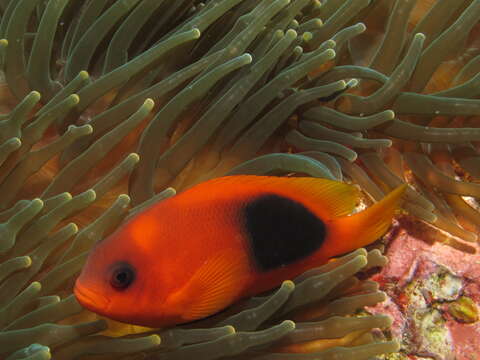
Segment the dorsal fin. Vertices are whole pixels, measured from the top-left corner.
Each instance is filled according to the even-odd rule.
[[[321,208],[330,213],[332,218],[351,214],[357,204],[359,203],[360,193],[356,186],[337,181],[327,179],[307,177],[291,177],[291,188],[305,196],[310,198],[321,206]]]
[[[337,181],[319,178],[307,177],[286,177],[266,176],[244,175],[236,175],[234,176],[227,176],[210,180],[197,186],[197,191],[202,191],[201,187],[206,187],[214,191],[227,191],[227,187],[235,190],[247,187],[253,187],[270,193],[272,192],[295,199],[303,203],[305,201],[315,206],[316,210],[320,209],[325,218],[334,218],[350,214],[353,211],[359,200],[360,192],[356,186]]]

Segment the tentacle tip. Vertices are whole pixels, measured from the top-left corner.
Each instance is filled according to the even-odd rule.
[[[174,195],[176,194],[176,190],[172,187],[167,188],[165,191],[167,191],[173,194]]]
[[[41,93],[38,91],[35,90],[30,92],[29,97],[31,97],[33,101],[37,102],[38,101],[39,101],[41,97]]]
[[[43,208],[44,204],[43,200],[39,198],[36,198],[32,200],[31,205],[35,207],[39,210],[42,208]]]
[[[369,252],[371,253],[369,254],[377,256],[382,256],[382,254],[380,250],[379,249],[375,249]]]
[[[339,79],[338,84],[341,89],[345,89],[347,86],[347,82],[344,80],[340,80]]]
[[[152,344],[153,346],[157,346],[161,344],[161,337],[159,335],[155,334],[153,336],[152,334],[149,338],[152,342]]]
[[[302,39],[304,42],[308,42],[312,40],[313,38],[313,34],[310,32],[304,32],[302,35]]]
[[[36,344],[31,344],[26,350],[26,354],[29,355],[29,358],[33,358],[38,359],[47,360],[51,358],[50,348],[46,346],[39,344],[34,343]]]
[[[389,120],[393,120],[395,117],[395,112],[391,110],[386,110],[384,113],[386,118]]]
[[[367,265],[368,264],[368,260],[367,256],[360,255],[354,260],[358,262],[360,267],[363,267]]]
[[[236,329],[231,325],[227,325],[226,328],[228,334],[234,334],[236,333]]]
[[[292,290],[295,288],[295,283],[293,281],[289,280],[285,280],[284,282],[283,280],[282,286],[283,288],[287,288],[286,289],[291,291]]]
[[[8,40],[6,39],[0,39],[0,46],[6,47],[7,45],[8,47]]]
[[[128,156],[129,160],[130,158],[135,164],[139,162],[140,158],[139,154],[135,153],[130,153]]]
[[[33,287],[31,288],[37,292],[41,290],[42,286],[40,282],[36,281],[35,281],[33,282],[32,282],[30,286]]]
[[[286,328],[290,330],[294,330],[296,327],[296,325],[294,321],[290,320],[286,320],[282,322],[282,325]]]
[[[75,105],[79,103],[80,101],[80,97],[76,94],[72,94],[68,97],[70,104]]]
[[[154,100],[150,98],[147,98],[144,102],[143,106],[147,108],[150,112],[152,110],[155,104]]]
[[[423,42],[426,38],[425,34],[423,33],[416,33],[414,37],[414,40],[418,41],[422,41]]]
[[[26,256],[22,257],[24,267],[27,268],[31,266],[32,264],[32,260],[30,256]]]
[[[356,28],[357,26],[358,31],[362,32],[366,31],[367,27],[366,26],[363,22],[359,22],[361,23],[356,24]]]
[[[325,46],[329,48],[335,48],[336,46],[336,41],[332,39],[330,39],[325,42]]]
[[[35,343],[36,344],[32,344],[28,347],[28,351],[33,352],[35,352],[41,350],[49,349],[49,348],[43,345]]]
[[[335,50],[331,49],[327,49],[325,53],[326,53],[326,55],[329,59],[333,59],[336,55],[336,54]]]
[[[9,141],[11,145],[10,145],[13,150],[14,150],[18,149],[21,145],[22,144],[21,139],[17,137],[14,137],[9,140]]]
[[[367,257],[366,256],[368,255],[368,251],[364,248],[359,248],[361,249],[357,249],[356,251],[358,254],[359,255]]]
[[[293,29],[289,29],[285,34],[286,37],[291,40],[295,39],[298,35],[297,31],[296,31]]]
[[[350,88],[352,88],[358,86],[359,82],[359,80],[357,79],[351,79],[347,82],[347,86]]]
[[[253,58],[251,54],[247,53],[246,53],[242,55],[242,61],[245,65],[250,64],[253,60]]]
[[[89,124],[88,124],[81,127],[85,129],[84,132],[85,135],[92,134],[93,132],[93,127]]]
[[[126,194],[122,194],[118,196],[118,200],[124,205],[125,205],[125,206],[129,204],[131,200],[130,196]]]
[[[74,234],[78,233],[79,229],[77,224],[73,223],[71,223],[67,226],[69,226],[69,230],[71,230],[71,233]]]
[[[50,348],[45,348],[47,349],[43,349],[40,353],[41,357],[42,355],[42,360],[50,360],[52,356],[50,350]]]
[[[303,47],[299,46],[295,46],[295,48],[293,50],[294,54],[298,56],[302,54],[304,51]]]
[[[197,39],[200,38],[201,34],[201,31],[197,28],[195,28],[191,30],[193,39]]]
[[[86,200],[90,202],[95,200],[97,195],[94,189],[90,189],[85,192]]]
[[[83,70],[79,72],[79,75],[82,80],[87,80],[90,76],[88,72],[89,71]]]

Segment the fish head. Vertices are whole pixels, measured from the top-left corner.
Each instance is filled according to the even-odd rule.
[[[158,252],[139,242],[128,228],[123,227],[96,245],[90,253],[86,263],[75,283],[74,294],[81,305],[91,311],[114,320],[138,325],[151,326],[158,322],[154,319],[162,318],[162,301],[168,291],[161,283],[158,262],[162,260],[155,256]]]

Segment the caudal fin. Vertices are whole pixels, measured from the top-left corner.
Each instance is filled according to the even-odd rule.
[[[380,201],[365,210],[350,216],[346,216],[340,217],[332,221],[331,226],[332,230],[329,239],[329,252],[332,251],[331,256],[339,255],[370,244],[384,234],[390,226],[395,212],[399,207],[402,200],[401,198],[408,185],[404,184],[396,188]]]

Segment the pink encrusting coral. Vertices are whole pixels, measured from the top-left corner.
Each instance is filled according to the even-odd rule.
[[[472,360],[480,354],[480,323],[479,319],[480,309],[480,254],[467,254],[438,243],[429,243],[425,241],[424,233],[418,231],[418,224],[404,218],[390,233],[386,253],[390,262],[373,278],[387,294],[387,301],[368,310],[374,313],[390,314],[394,319],[391,331],[395,338],[401,341],[401,352],[413,359],[428,357],[443,359]]]

